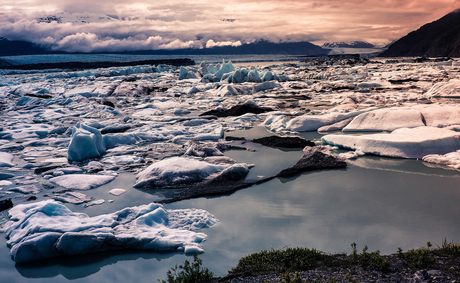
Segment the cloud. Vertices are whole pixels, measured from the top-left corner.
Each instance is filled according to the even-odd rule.
[[[435,20],[460,6],[459,0],[282,0],[267,0],[263,2],[252,0],[236,0],[231,3],[202,0],[193,2],[180,0],[159,1],[139,0],[102,0],[98,1],[90,0],[3,0],[0,4],[0,35],[13,40],[22,39],[49,46],[56,50],[88,52],[93,51],[116,51],[142,49],[175,48],[192,48],[234,45],[263,39],[278,42],[311,41],[318,44],[329,41],[366,40],[372,42],[388,42],[401,37],[424,24]],[[53,15],[63,19],[61,23],[55,21],[43,22],[37,19]]]
[[[228,41],[214,42],[215,41],[211,39],[206,42],[206,48],[211,48],[217,46],[233,46],[235,47],[240,46],[243,44],[239,41],[233,42],[232,41]]]

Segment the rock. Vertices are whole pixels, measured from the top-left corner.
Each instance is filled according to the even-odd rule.
[[[255,185],[264,183],[278,177],[287,177],[307,171],[324,169],[341,168],[346,168],[346,163],[329,154],[327,149],[318,146],[312,147],[307,146],[304,150],[305,154],[293,167],[286,169],[275,175],[253,182],[245,182],[245,178],[248,172],[246,164],[235,164],[203,181],[185,186],[183,191],[169,198],[159,201],[159,203],[170,203],[182,200],[187,199],[205,196],[210,196],[227,194]]]
[[[260,138],[256,139],[253,139],[252,142],[260,144],[265,146],[272,147],[298,148],[304,148],[308,146],[311,147],[316,145],[312,142],[299,137],[287,137],[273,136],[269,136],[267,137]]]
[[[247,103],[237,105],[227,110],[223,110],[221,109],[208,111],[201,114],[198,116],[204,116],[213,115],[219,117],[239,116],[243,115],[247,113],[259,114],[271,111],[275,111],[271,108],[267,107],[260,107],[255,104],[256,103],[250,102],[245,102]]]
[[[308,171],[325,169],[342,168],[346,168],[346,163],[331,155],[324,152],[324,148],[319,146],[315,147],[306,147],[304,150],[304,154],[298,162],[293,166],[289,168],[283,170],[275,176],[280,177],[287,177],[304,172]]]
[[[7,199],[3,200],[0,200],[0,212],[13,207],[13,203],[11,199]]]
[[[0,173],[0,180],[2,180],[12,178],[16,175],[8,173],[7,173]]]

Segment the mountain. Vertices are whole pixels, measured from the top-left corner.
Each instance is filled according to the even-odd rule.
[[[55,53],[59,52],[54,52],[47,50],[40,46],[30,42],[14,40],[12,41],[5,38],[0,38],[0,56],[6,56],[27,55],[46,54]]]
[[[417,30],[410,33],[395,42],[384,52],[379,55],[381,57],[415,57],[419,56],[434,57],[460,57],[460,8],[433,22],[424,25]]]
[[[322,47],[329,48],[372,48],[376,47],[372,44],[368,42],[362,41],[352,41],[348,42],[340,42],[324,43]]]
[[[230,46],[217,46],[212,48],[192,49],[194,48],[178,49],[142,50],[119,52],[111,52],[109,53],[126,54],[151,55],[221,55],[232,54],[236,55],[241,54],[264,54],[299,55],[319,55],[326,54],[331,50],[325,49],[308,42],[282,43],[274,43],[262,40],[255,43],[244,44],[236,47]],[[5,38],[0,38],[0,56],[25,55],[48,54],[72,54],[69,53],[47,49],[30,42],[22,41],[11,41]],[[99,54],[108,52],[98,52]]]
[[[253,43],[244,44],[240,46],[217,46],[210,48],[195,49],[193,48],[179,49],[147,50],[123,52],[125,54],[137,54],[160,55],[224,55],[229,54],[233,55],[244,54],[270,54],[293,55],[321,55],[326,54],[331,50],[322,48],[309,42],[298,42],[274,43],[263,40]]]

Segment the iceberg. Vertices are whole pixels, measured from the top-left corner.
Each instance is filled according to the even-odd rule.
[[[196,183],[211,179],[225,172],[226,176],[230,174],[232,170],[240,172],[243,169],[247,175],[249,171],[247,164],[223,165],[213,164],[203,161],[181,157],[171,157],[155,163],[151,165],[137,175],[137,181],[134,186],[137,188],[150,188],[154,187],[173,188],[178,188],[185,185]]]
[[[33,261],[60,256],[82,254],[113,250],[129,249],[166,251],[185,251],[190,250],[204,252],[199,244],[208,237],[203,233],[198,233],[193,231],[213,226],[218,221],[215,217],[206,211],[198,209],[188,209],[166,210],[162,205],[154,203],[133,207],[129,207],[113,213],[91,217],[83,213],[74,213],[61,203],[53,200],[49,200],[28,204],[21,204],[9,210],[10,221],[6,230],[7,243],[12,260],[18,263]]]
[[[79,122],[75,127],[72,132],[72,138],[69,145],[68,150],[68,161],[81,161],[87,159],[99,157],[106,151],[106,148],[100,131],[94,128]]]
[[[321,137],[323,144],[342,147],[347,149],[360,150],[364,153],[390,157],[407,158],[422,158],[427,155],[434,154],[445,154],[460,149],[460,133],[448,129],[424,126],[413,128],[404,128],[398,129],[390,133],[362,135],[358,136],[332,134]]]

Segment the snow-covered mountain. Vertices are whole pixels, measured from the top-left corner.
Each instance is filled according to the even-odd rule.
[[[347,42],[338,42],[324,43],[322,47],[327,48],[372,48],[376,47],[372,44],[368,42],[364,41],[351,41]]]
[[[62,12],[57,14],[36,18],[37,22],[51,23],[53,22],[62,23],[85,24],[89,23],[106,22],[124,20],[134,20],[138,18],[120,18],[115,15],[91,14],[93,13],[71,13]]]

